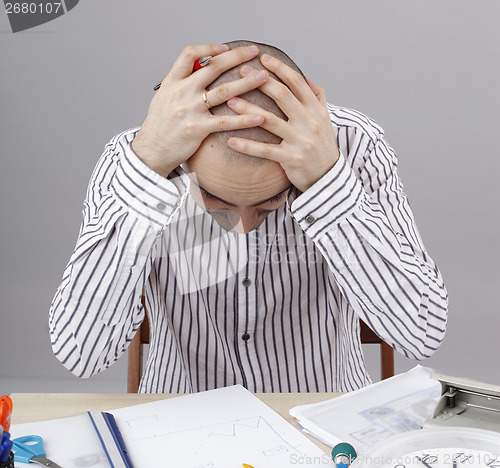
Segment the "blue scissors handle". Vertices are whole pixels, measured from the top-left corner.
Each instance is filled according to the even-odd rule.
[[[32,458],[41,456],[45,456],[45,452],[43,446],[43,440],[40,436],[34,435],[30,435],[26,436],[20,437],[13,440],[13,449],[16,461],[19,461],[25,463],[29,463]]]

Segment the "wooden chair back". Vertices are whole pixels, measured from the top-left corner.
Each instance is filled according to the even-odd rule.
[[[380,345],[381,378],[383,380],[388,378],[394,376],[394,349],[379,337],[370,329],[366,323],[360,320],[360,333],[361,343],[366,344],[376,344]]]

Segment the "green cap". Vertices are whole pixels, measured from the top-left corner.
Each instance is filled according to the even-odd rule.
[[[332,450],[332,459],[336,465],[344,466],[348,466],[356,459],[357,455],[356,451],[350,444],[346,443],[338,443]]]

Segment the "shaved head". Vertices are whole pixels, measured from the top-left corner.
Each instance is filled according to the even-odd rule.
[[[297,65],[282,51],[274,46],[245,40],[239,40],[226,43],[231,49],[244,46],[256,45],[259,49],[259,53],[256,57],[249,61],[239,65],[223,73],[213,82],[207,88],[208,91],[222,84],[233,81],[241,78],[240,72],[241,66],[247,65],[259,70],[263,69],[267,71],[270,77],[280,82],[283,82],[276,75],[265,68],[260,61],[261,54],[267,54],[278,59],[306,78]],[[220,132],[211,135],[212,141],[216,141],[230,161],[239,162],[246,162],[256,164],[260,164],[267,161],[264,159],[240,153],[230,148],[226,143],[229,137],[239,137],[272,144],[279,144],[282,139],[260,127],[251,128]],[[239,96],[249,102],[257,105],[263,109],[272,113],[283,120],[287,120],[286,116],[277,105],[275,101],[259,90],[256,89]],[[211,107],[210,112],[214,115],[233,115],[235,114],[225,103],[219,106]]]
[[[259,127],[233,131],[215,132],[205,138],[198,149],[183,166],[192,181],[191,194],[196,203],[213,217],[221,227],[231,232],[246,233],[258,228],[268,215],[286,203],[286,194],[292,185],[284,169],[278,162],[237,152],[227,145],[228,138],[237,137],[254,140],[262,143],[277,144],[281,143],[281,138]],[[226,44],[232,49],[243,46],[256,45],[260,51],[258,56],[223,73],[206,88],[209,90],[226,83],[239,80],[241,67],[247,65],[258,70],[266,70],[269,74],[270,78],[282,82],[276,75],[270,72],[260,63],[260,56],[265,53],[279,60],[305,77],[291,59],[280,50],[272,46],[248,41],[234,41]],[[253,89],[239,97],[284,120],[288,120],[274,100],[258,89]],[[210,112],[215,115],[236,115],[225,103],[211,108]]]

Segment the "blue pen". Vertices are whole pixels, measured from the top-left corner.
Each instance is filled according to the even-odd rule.
[[[114,417],[111,413],[99,412],[88,412],[88,414],[94,427],[111,466],[117,468],[134,468],[133,464],[129,455],[124,441]]]

